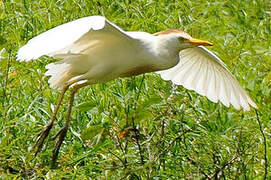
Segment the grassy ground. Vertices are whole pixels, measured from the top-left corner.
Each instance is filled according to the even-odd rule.
[[[259,0],[195,1],[191,0],[177,1],[170,0],[148,1],[139,0],[135,1],[127,0],[112,1],[108,0],[97,1],[77,0],[2,0],[0,4],[0,173],[0,179],[41,178],[51,178],[84,179],[88,178],[131,179],[200,179],[211,178],[234,179],[257,179],[270,178],[271,140],[270,136],[271,130],[271,27],[271,6],[269,1]],[[50,169],[53,141],[46,141],[46,148],[35,158],[30,150],[37,134],[47,122],[54,108],[59,92],[49,88],[45,75],[45,65],[54,60],[47,57],[28,63],[18,63],[15,58],[17,50],[33,37],[55,26],[78,18],[91,15],[102,15],[126,30],[153,32],[167,29],[178,28],[185,30],[193,36],[213,42],[214,46],[210,48],[220,56],[259,106],[258,119],[254,110],[250,112],[237,111],[209,101],[193,92],[164,81],[154,74],[147,74],[132,78],[119,79],[103,84],[94,85],[81,90],[75,100],[75,107],[72,113],[72,123],[60,153],[59,166],[54,169]],[[67,107],[67,98],[65,104],[61,107],[57,123],[51,133],[55,134],[63,124]]]

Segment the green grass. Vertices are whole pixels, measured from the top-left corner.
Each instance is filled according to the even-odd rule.
[[[191,0],[177,1],[170,0],[148,1],[139,0],[135,1],[127,0],[119,1],[55,0],[4,0],[0,7],[0,138],[0,179],[63,178],[72,179],[86,179],[90,177],[94,179],[202,179],[208,178],[237,179],[256,179],[271,178],[271,152],[270,148],[271,142],[271,20],[271,3],[267,0],[259,0],[195,1]],[[49,119],[59,95],[58,91],[50,89],[47,82],[48,78],[44,76],[45,65],[54,60],[47,57],[28,63],[20,63],[16,61],[16,51],[33,37],[53,27],[78,18],[92,15],[101,15],[128,31],[144,31],[152,33],[162,30],[177,28],[183,29],[193,36],[213,42],[214,46],[210,48],[221,57],[239,81],[259,106],[259,118],[257,119],[254,109],[250,112],[237,111],[231,107],[227,108],[220,104],[215,104],[193,92],[165,81],[155,74],[146,74],[131,78],[117,79],[107,83],[94,85],[83,89],[77,94],[72,115],[72,123],[60,153],[59,166],[54,169],[49,168],[54,142],[47,139],[46,146],[35,158],[30,150],[38,133]],[[52,131],[50,137],[57,132],[64,123],[68,97],[58,113],[58,121]],[[129,133],[121,139],[116,138],[124,131]],[[132,131],[136,127],[139,131]]]

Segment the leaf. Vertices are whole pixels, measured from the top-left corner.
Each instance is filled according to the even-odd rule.
[[[106,140],[106,136],[108,135],[108,132],[106,128],[102,125],[93,125],[88,128],[84,129],[82,133],[81,134],[81,138],[84,142],[85,144],[89,146],[93,146],[101,143]]]
[[[142,120],[149,119],[151,119],[153,117],[152,113],[148,110],[141,108],[143,109],[138,109],[137,112],[136,117],[136,121],[138,121],[138,122]]]
[[[107,140],[93,147],[91,150],[80,156],[74,160],[66,164],[66,165],[70,165],[78,162],[91,155],[99,150],[103,147],[111,143],[111,141],[109,140]]]
[[[148,100],[143,103],[143,107],[146,108],[152,106],[152,105],[160,103],[162,101],[161,97],[155,96],[152,97],[148,99]]]
[[[119,133],[118,138],[121,139],[127,136],[127,134],[128,136],[132,128],[127,128],[123,130]]]
[[[271,72],[270,72],[265,76],[264,80],[264,84],[267,86],[271,80]]]
[[[83,130],[81,134],[81,137],[83,141],[90,140],[92,139],[97,135],[103,132],[104,128],[102,125],[95,125],[91,126]]]
[[[75,107],[81,111],[88,111],[95,107],[96,107],[96,103],[92,102],[86,102],[82,103]]]

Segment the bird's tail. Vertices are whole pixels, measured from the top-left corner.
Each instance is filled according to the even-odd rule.
[[[80,54],[58,54],[53,56],[56,58],[59,58],[63,60],[53,63],[49,64],[46,66],[47,72],[44,74],[47,76],[51,76],[48,81],[50,85],[51,88],[57,89],[61,89],[65,86],[72,85],[72,84],[81,80],[85,80],[84,74],[89,70],[91,66],[88,60],[88,56]]]
[[[44,74],[47,76],[51,76],[48,81],[49,83],[51,88],[58,89],[62,89],[66,84],[67,86],[66,82],[72,77],[71,68],[70,64],[65,63],[65,61],[59,61],[61,62],[57,62],[49,64],[46,66],[47,72]]]

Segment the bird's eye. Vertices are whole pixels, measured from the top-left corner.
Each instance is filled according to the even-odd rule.
[[[180,37],[178,38],[180,42],[181,40],[182,42],[186,39],[184,37]]]

